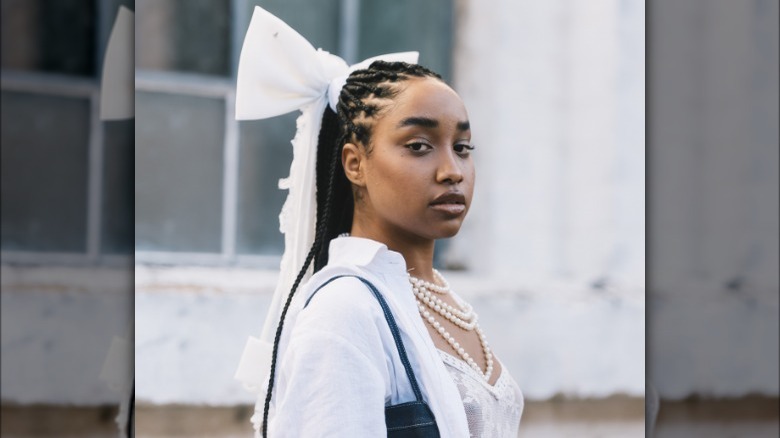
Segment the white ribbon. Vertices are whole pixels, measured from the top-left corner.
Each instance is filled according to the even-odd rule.
[[[364,69],[377,60],[392,62],[399,61],[416,64],[419,52],[401,52],[372,57],[350,67],[343,59],[320,49],[316,49],[303,37],[281,20],[260,7],[256,6],[246,35],[239,61],[237,77],[236,116],[238,120],[263,119],[302,109],[327,95],[331,108],[335,111],[341,89],[350,73],[359,69]]]
[[[235,376],[251,390],[261,392],[269,370],[272,345],[284,302],[314,240],[316,221],[316,148],[323,113],[328,103],[335,112],[341,89],[352,71],[366,68],[374,61],[379,60],[417,63],[418,52],[404,52],[378,56],[349,67],[343,59],[320,49],[316,49],[303,37],[281,20],[262,8],[256,6],[241,51],[237,74],[236,101],[236,119],[249,120],[269,118],[297,110],[302,112],[297,121],[297,133],[292,141],[293,155],[289,177],[279,181],[279,188],[290,190],[279,217],[281,231],[285,237],[285,247],[280,266],[280,276],[264,324],[260,339],[250,337]],[[303,281],[307,281],[312,271],[311,267]]]

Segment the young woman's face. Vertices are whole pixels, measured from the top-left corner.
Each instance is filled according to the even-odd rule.
[[[370,154],[361,153],[358,176],[353,181],[358,187],[356,211],[369,223],[372,230],[382,233],[384,239],[436,239],[454,236],[458,232],[471,203],[475,174],[471,151],[471,136],[467,112],[459,96],[443,82],[432,78],[415,78],[402,83],[402,90],[375,121],[372,128]],[[345,162],[345,170],[351,165],[353,170],[357,169],[355,163]]]

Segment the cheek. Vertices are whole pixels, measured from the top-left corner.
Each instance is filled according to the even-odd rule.
[[[421,177],[411,166],[398,166],[386,170],[383,180],[383,192],[389,199],[393,199],[397,205],[398,200],[405,200],[410,203],[414,197],[419,196],[423,191]],[[399,205],[395,207],[401,209],[408,206],[403,203]]]
[[[471,197],[474,188],[476,175],[475,168],[473,162],[469,161],[465,167],[463,171],[464,175],[464,180],[465,186],[464,190],[468,191],[468,196]]]
[[[368,191],[375,193],[376,197],[372,196],[374,203],[382,206],[387,214],[399,214],[418,207],[417,198],[425,198],[425,176],[422,171],[415,166],[408,163],[398,162],[373,169],[372,181]]]

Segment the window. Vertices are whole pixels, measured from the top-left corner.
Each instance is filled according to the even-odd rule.
[[[34,262],[95,263],[113,260],[117,255],[129,255],[131,248],[132,199],[130,195],[131,179],[132,121],[101,121],[99,116],[100,74],[104,51],[120,5],[133,9],[133,2],[117,0],[101,1],[66,0],[51,2],[39,0],[10,0],[2,2],[2,77],[0,103],[2,110],[2,254],[4,262]]]
[[[314,44],[351,62],[391,51],[421,50],[421,63],[450,76],[452,12],[451,1],[439,0],[422,5],[412,1],[381,3],[382,11],[392,10],[391,16],[380,13],[380,2],[353,0],[278,0],[262,1],[240,0],[138,0],[136,11],[136,172],[135,176],[136,222],[136,262],[145,263],[249,264],[276,268],[283,248],[283,237],[278,230],[278,215],[288,192],[276,188],[279,179],[288,176],[292,155],[290,143],[295,133],[296,113],[265,120],[236,122],[234,115],[235,70],[244,37],[255,5],[266,8]]]

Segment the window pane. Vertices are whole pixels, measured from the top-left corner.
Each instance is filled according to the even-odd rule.
[[[295,122],[297,113],[265,120],[240,123],[241,135],[239,202],[237,250],[241,254],[281,254],[284,244],[283,236],[279,230],[278,215],[289,191],[278,189],[278,179],[288,177],[292,156],[292,147],[290,142],[295,132]]]
[[[1,162],[2,250],[70,252],[86,252],[86,239],[88,154],[90,109],[89,101],[85,99],[47,96],[17,92],[3,91],[1,99],[2,115],[2,157]]]
[[[225,102],[219,99],[146,92],[136,92],[135,147],[135,203],[136,211],[135,242],[136,250],[207,252],[221,252],[222,189],[223,181],[223,148],[225,124]]]
[[[249,0],[247,5],[246,18],[243,28],[239,29],[240,41],[242,42],[255,6],[260,6],[279,18],[303,36],[316,48],[320,48],[334,54],[339,54],[339,17],[341,0],[320,0],[316,1],[306,0]]]
[[[104,122],[104,144],[102,222],[101,252],[112,254],[133,254],[133,224],[134,220],[133,201],[133,160],[134,132],[135,120],[129,120]]]
[[[386,53],[405,51],[420,51],[419,63],[441,74],[448,81],[450,77],[451,63],[453,16],[452,0],[434,0],[422,2],[413,0],[397,0],[392,2],[362,1],[360,8],[360,25],[358,46],[359,60]]]
[[[222,0],[136,0],[136,67],[142,69],[189,72],[224,76],[230,74],[230,34],[231,24],[230,1]]]
[[[95,1],[73,0],[44,1],[39,0],[2,0],[2,69],[55,72],[66,74],[92,76],[95,72]]]

